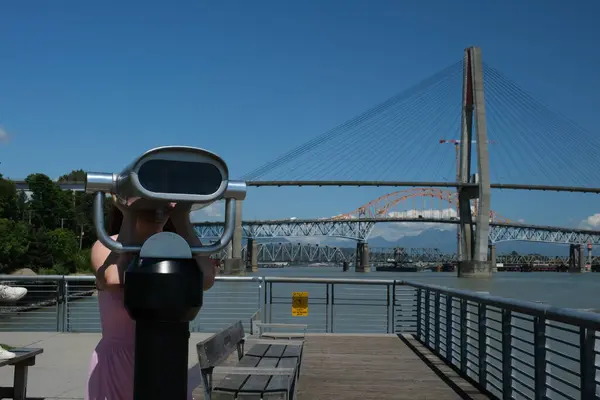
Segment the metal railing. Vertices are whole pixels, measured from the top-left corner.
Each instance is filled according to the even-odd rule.
[[[409,283],[417,292],[418,315],[416,336],[426,346],[478,387],[498,398],[507,399],[596,399],[600,393],[597,388],[600,380],[598,331],[600,327],[600,315],[528,302],[427,285]]]
[[[205,294],[204,305],[198,317],[190,325],[192,331],[214,332],[227,326],[233,321],[242,320],[250,332],[250,320],[258,311],[265,323],[307,323],[309,332],[370,333],[409,333],[480,389],[497,398],[508,399],[600,399],[600,339],[600,314],[566,309],[472,292],[397,280],[336,279],[271,277],[218,277],[216,286]],[[28,277],[0,276],[0,284],[26,286],[29,291],[27,296],[15,304],[0,303],[0,331],[100,332],[100,324],[97,296],[92,276],[34,276]],[[309,292],[308,317],[292,317],[292,292]]]

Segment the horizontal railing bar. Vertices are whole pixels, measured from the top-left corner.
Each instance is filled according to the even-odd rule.
[[[264,282],[330,284],[377,285],[387,285],[406,286],[417,289],[421,289],[491,306],[507,309],[527,315],[541,317],[546,319],[595,330],[600,330],[600,315],[596,313],[556,307],[527,301],[506,298],[439,286],[401,280],[381,279],[322,278],[272,277],[247,277],[217,276],[216,281],[245,282]],[[79,281],[87,281],[91,282],[95,281],[95,276],[72,276],[50,275],[26,276],[0,275],[0,280],[21,281],[51,281],[64,280],[68,282]]]
[[[387,280],[379,279],[363,279],[341,278],[326,278],[282,277],[264,277],[263,279],[267,282],[290,283],[304,283],[327,284],[345,284],[368,285],[384,285],[403,284],[402,281]]]

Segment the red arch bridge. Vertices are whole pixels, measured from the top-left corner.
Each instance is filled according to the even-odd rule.
[[[436,188],[414,188],[391,193],[374,200],[349,213],[326,218],[242,221],[243,235],[249,238],[300,237],[320,236],[345,238],[360,241],[367,241],[377,223],[387,223],[398,222],[459,224],[456,210],[457,202],[457,192]],[[512,221],[491,210],[489,240],[490,244],[508,241],[526,241],[569,244],[581,244],[590,243],[594,245],[600,244],[600,231],[551,226],[533,225]],[[204,238],[219,238],[223,231],[223,223],[211,222],[202,222],[194,224],[198,235]],[[472,213],[477,214],[477,204],[472,205]]]

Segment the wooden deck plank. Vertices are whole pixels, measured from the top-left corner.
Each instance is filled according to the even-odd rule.
[[[395,400],[412,399],[433,399],[437,400],[458,399],[463,398],[451,388],[400,339],[396,335],[382,336],[324,336],[308,335],[304,349],[303,364],[298,389],[298,400],[353,399]]]
[[[297,400],[327,400],[331,399],[358,400],[370,399],[379,400],[429,399],[434,400],[475,399],[488,399],[472,386],[454,373],[440,361],[432,367],[435,368],[462,391],[463,397],[455,391],[402,340],[395,335],[355,335],[313,334],[307,335],[303,353],[302,368],[298,385]],[[408,338],[407,342],[411,343],[425,358],[432,359],[432,355],[412,338]],[[194,390],[194,400],[203,400],[201,387]],[[232,358],[224,364],[234,363],[236,359]],[[220,378],[215,376],[215,383]]]

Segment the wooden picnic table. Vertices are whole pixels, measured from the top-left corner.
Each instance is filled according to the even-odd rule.
[[[16,357],[10,359],[0,360],[0,367],[10,366],[14,366],[14,372],[13,387],[0,387],[0,399],[5,399],[5,398],[17,400],[32,400],[26,397],[27,392],[28,368],[35,365],[36,356],[44,352],[42,348],[17,348],[15,349],[10,349],[10,351],[16,354]]]

